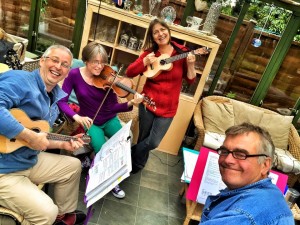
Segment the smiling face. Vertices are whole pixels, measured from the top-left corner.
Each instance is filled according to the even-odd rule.
[[[157,43],[158,46],[167,45],[170,43],[170,32],[168,28],[159,23],[158,23],[153,26],[152,33],[153,40]]]
[[[256,182],[267,177],[271,164],[271,159],[267,157],[260,165],[258,157],[251,157],[244,159],[246,160],[235,159],[232,154],[227,155],[219,157],[219,167],[223,182],[226,184],[229,189],[233,189],[240,188],[245,186]],[[250,133],[245,133],[234,136],[227,136],[223,144],[225,148],[231,151],[238,149],[244,151],[248,154],[259,154],[258,150],[260,146],[260,138],[258,134],[253,132],[248,132]]]
[[[40,61],[40,73],[43,80],[46,86],[47,91],[50,92],[56,85],[56,84],[62,80],[68,75],[72,61],[72,57],[68,52],[64,50],[59,48],[54,48],[56,49],[51,49],[51,50],[47,56],[41,58]]]
[[[103,61],[102,57],[99,52],[97,55],[90,60],[86,61],[86,68],[90,74],[95,75],[100,75],[100,74],[103,69],[105,65],[105,63],[103,63]]]

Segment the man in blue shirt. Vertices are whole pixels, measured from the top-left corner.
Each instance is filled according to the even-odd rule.
[[[39,127],[38,121],[31,122],[31,120],[45,120],[52,126],[59,113],[57,102],[66,95],[60,88],[57,83],[64,79],[68,74],[73,57],[69,49],[60,45],[53,45],[46,50],[40,60],[40,69],[36,70],[32,72],[13,70],[0,74],[0,137],[5,140],[0,144],[0,205],[12,210],[16,212],[24,217],[23,225],[35,224],[44,225],[54,224],[59,225],[67,225],[79,224],[83,222],[85,218],[85,214],[77,210],[78,195],[81,170],[81,163],[77,158],[44,152],[46,149],[62,149],[73,151],[83,146],[82,135],[78,135],[76,140],[63,141],[57,140],[52,140],[48,134],[43,132],[35,132],[30,128]],[[54,188],[54,201],[45,193],[35,185],[41,183],[52,183]],[[18,114],[12,114],[12,108],[18,108],[25,112],[29,118],[16,118]],[[7,146],[3,142],[8,144],[16,142],[21,144],[10,153],[4,153]]]
[[[290,225],[294,224],[294,219],[292,213],[279,189],[272,183],[268,175],[271,168],[274,155],[274,145],[268,132],[259,127],[244,122],[243,124],[234,126],[225,131],[226,137],[224,143],[217,151],[220,156],[218,163],[223,182],[226,184],[227,188],[223,190],[216,196],[208,196],[203,210],[200,225],[214,225],[218,224],[227,225],[231,224],[246,225]]]

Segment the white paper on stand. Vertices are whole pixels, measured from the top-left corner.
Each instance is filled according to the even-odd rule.
[[[132,121],[130,121],[124,126],[102,146],[101,150],[97,153],[94,159],[94,163],[93,167],[89,171],[89,181],[86,190],[87,207],[93,204],[109,192],[118,184],[122,181],[129,176],[130,171],[132,170],[131,159],[131,150],[130,133],[130,129]]]

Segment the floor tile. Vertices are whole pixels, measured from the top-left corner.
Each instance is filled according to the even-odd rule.
[[[182,189],[183,185],[183,183],[182,183],[180,178],[172,176],[168,176],[168,183],[169,193],[171,194],[178,195],[180,190]]]
[[[161,174],[154,172],[146,170],[143,170],[142,173],[140,186],[156,190],[164,192],[168,192],[169,191],[168,184],[168,176],[163,174]]]
[[[160,213],[166,215],[168,215],[168,204],[169,198],[168,200],[168,195],[170,194],[166,193],[151,189],[142,187],[140,187],[140,193],[138,203],[138,207]]]
[[[97,222],[98,224],[105,225],[133,225],[135,224],[135,220],[137,208],[120,202],[114,201],[107,199],[105,199],[103,204],[103,208],[102,208],[100,217]]]
[[[176,217],[179,218],[184,219],[186,215],[185,210],[186,212],[186,208],[185,204],[182,204],[181,197],[178,195],[169,194],[169,202],[168,215],[172,217]]]
[[[148,170],[162,174],[168,175],[167,160],[167,153],[162,152],[155,150],[150,152],[148,161],[144,169]]]
[[[170,216],[169,215],[168,224],[169,225],[182,225],[184,221],[184,219],[175,218]]]
[[[133,183],[138,185],[140,184],[141,176],[141,171],[135,174],[129,174],[131,175],[122,182],[124,183],[128,182]]]
[[[158,213],[143,209],[139,208],[138,207],[136,221],[135,225],[168,225],[168,216]]]

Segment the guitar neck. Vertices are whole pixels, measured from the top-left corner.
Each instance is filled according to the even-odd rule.
[[[168,63],[166,64],[171,63],[177,60],[184,58],[186,58],[189,53],[195,54],[194,53],[194,51],[190,51],[192,52],[187,52],[177,55],[174,56],[169,58],[165,59],[165,62]]]
[[[52,133],[47,133],[47,139],[49,140],[64,141],[68,141],[72,140],[77,141],[78,139],[77,137],[69,136],[60,134]],[[88,136],[83,136],[81,139],[83,140],[85,144],[88,144],[90,141],[90,137]]]

